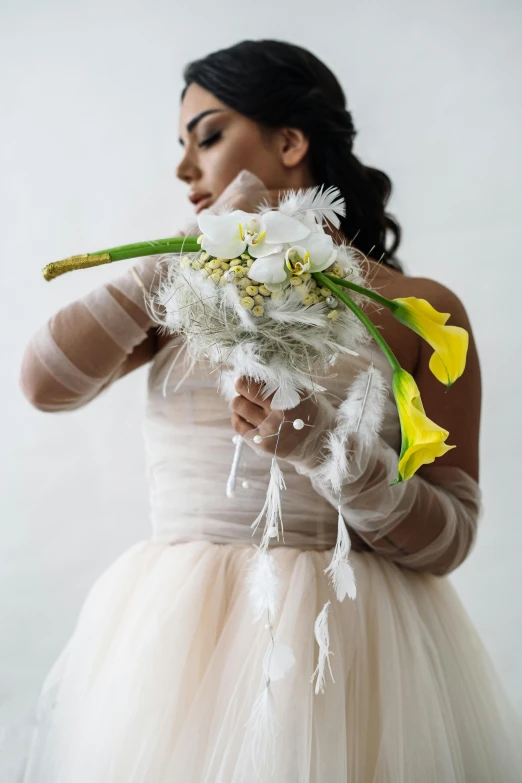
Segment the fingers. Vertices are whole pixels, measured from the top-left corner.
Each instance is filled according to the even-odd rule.
[[[240,395],[232,399],[232,411],[237,414],[250,425],[250,428],[257,428],[263,423],[266,417],[266,411],[258,405],[245,397]]]
[[[270,398],[263,399],[263,390],[264,384],[254,381],[250,378],[243,376],[237,380],[235,387],[236,391],[243,397],[261,407],[266,413],[270,408]]]
[[[256,428],[252,427],[251,423],[242,418],[239,414],[233,412],[231,419],[232,425],[235,432],[244,437],[248,434],[248,438],[252,439],[254,434],[255,434]]]

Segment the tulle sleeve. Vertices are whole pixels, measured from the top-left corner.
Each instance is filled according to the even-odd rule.
[[[20,385],[25,396],[41,411],[61,411],[75,409],[83,406],[125,373],[129,367],[134,368],[152,357],[154,332],[162,321],[156,309],[160,306],[154,298],[154,288],[161,276],[158,266],[159,256],[151,255],[143,258],[126,272],[63,308],[49,319],[32,337],[24,353],[20,374]],[[219,214],[239,207],[251,209],[269,195],[264,182],[247,170],[242,170],[225,189],[208,212]],[[199,235],[199,226],[192,216],[176,235]]]
[[[378,434],[370,440],[354,432],[350,434],[346,447],[349,469],[338,494],[327,479],[324,468],[327,455],[327,434],[335,426],[336,411],[329,401],[322,396],[314,428],[305,441],[287,459],[299,473],[308,476],[315,490],[339,510],[347,526],[352,529],[377,553],[407,568],[442,575],[450,573],[464,561],[475,543],[478,524],[483,512],[482,495],[479,485],[472,477],[459,467],[430,465],[430,481],[417,472],[407,481],[390,486],[397,474],[399,454]]]
[[[61,309],[37,330],[30,340],[23,355],[20,373],[20,386],[25,396],[34,406],[43,411],[61,411],[77,409],[93,399],[124,373],[128,362],[136,366],[152,356],[152,348],[143,351],[146,340],[152,346],[155,328],[148,304],[148,298],[155,279],[157,261],[161,257],[152,255],[143,258],[122,274]]]

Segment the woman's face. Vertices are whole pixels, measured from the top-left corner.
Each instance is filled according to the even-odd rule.
[[[181,105],[179,140],[184,153],[175,174],[190,186],[189,197],[194,204],[196,213],[212,204],[242,169],[247,169],[262,180],[268,189],[303,187],[305,183],[306,172],[302,163],[308,144],[300,132],[274,131],[263,135],[260,127],[256,122],[229,108],[212,94],[195,83],[191,83],[187,89]]]

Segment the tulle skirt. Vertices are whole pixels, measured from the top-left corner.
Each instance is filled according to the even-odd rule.
[[[271,683],[278,722],[272,770],[262,771],[260,779],[272,783],[510,783],[522,781],[521,726],[475,630],[449,579],[407,571],[369,552],[351,552],[358,587],[356,600],[337,601],[323,572],[333,552],[303,550],[282,545],[270,549],[279,564],[283,588],[273,632],[276,639],[292,647],[297,661],[286,677]],[[47,678],[39,701],[39,716],[25,773],[24,783],[255,783],[250,746],[245,726],[263,685],[262,662],[270,638],[263,619],[254,624],[244,580],[254,548],[247,544],[219,544],[203,541],[169,544],[144,541],[133,546],[100,576],[86,598],[73,634]],[[310,680],[317,663],[318,648],[314,635],[314,620],[328,598],[332,599],[328,619],[333,680],[327,671],[324,693],[315,694]]]

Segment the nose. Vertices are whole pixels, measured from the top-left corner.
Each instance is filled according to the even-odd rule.
[[[199,169],[185,156],[180,162],[176,168],[175,172],[177,178],[188,184],[189,184],[199,177]]]

